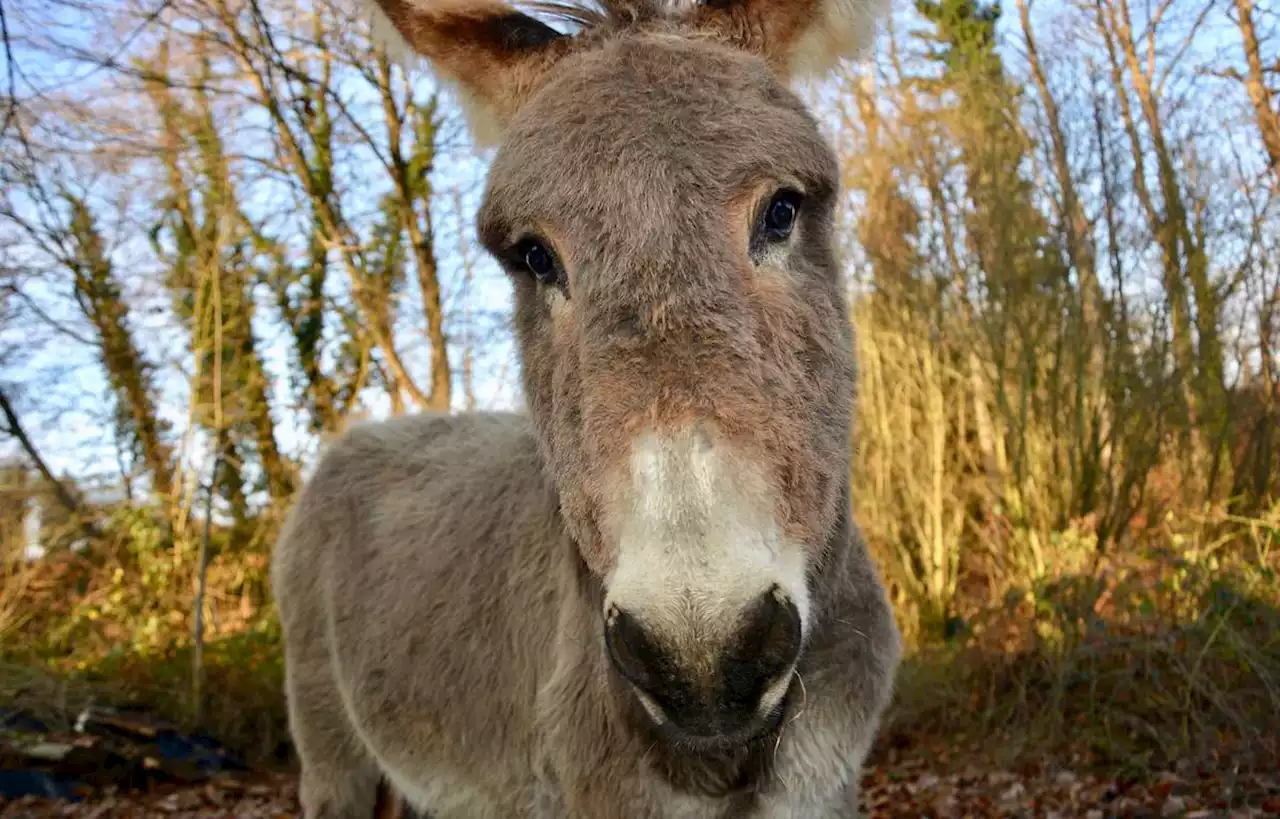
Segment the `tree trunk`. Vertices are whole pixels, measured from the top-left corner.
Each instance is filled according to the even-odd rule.
[[[283,154],[311,201],[327,241],[338,252],[349,275],[356,304],[365,315],[371,339],[382,352],[388,369],[401,387],[419,406],[430,406],[431,400],[409,373],[390,333],[385,330],[386,321],[380,321],[378,302],[369,298],[369,282],[355,259],[360,244],[355,233],[347,223],[337,202],[318,184],[299,135],[284,113],[279,95],[275,91],[273,78],[255,62],[255,55],[272,52],[270,46],[261,47],[252,43],[238,25],[225,0],[217,0],[215,6],[225,33],[229,36],[231,52],[246,73],[277,132]]]
[[[1241,35],[1249,73],[1245,79],[1246,88],[1253,107],[1264,147],[1268,156],[1270,168],[1280,182],[1280,115],[1273,103],[1273,96],[1265,78],[1253,13],[1253,0],[1235,0],[1235,5],[1239,18],[1237,22]]]
[[[1167,141],[1151,76],[1155,33],[1149,29],[1147,69],[1139,60],[1129,21],[1128,0],[1117,0],[1117,5],[1111,8],[1111,15],[1133,87],[1142,108],[1157,166],[1157,176],[1164,205],[1163,231],[1169,244],[1178,248],[1177,252],[1185,267],[1183,274],[1190,283],[1195,302],[1195,321],[1197,340],[1194,369],[1186,371],[1193,380],[1197,400],[1193,422],[1201,432],[1203,444],[1223,439],[1227,417],[1223,351],[1218,325],[1221,310],[1217,291],[1210,279],[1209,265],[1204,246],[1192,224],[1171,149]],[[1211,446],[1209,475],[1214,474],[1221,455],[1221,446]]]
[[[395,207],[400,223],[410,242],[421,295],[428,337],[431,345],[431,385],[426,406],[432,410],[447,411],[451,404],[451,368],[448,356],[448,340],[445,334],[442,299],[430,212],[431,186],[429,175],[434,159],[435,128],[429,112],[419,112],[410,102],[405,112],[398,111],[392,89],[391,63],[384,54],[378,60],[378,81],[387,126],[391,173],[395,187]],[[405,120],[419,126],[413,129],[413,154],[406,158],[401,146]],[[417,209],[420,205],[424,212],[420,219]]]
[[[1198,402],[1192,384],[1196,372],[1194,343],[1190,320],[1191,309],[1184,275],[1181,249],[1177,229],[1157,207],[1146,181],[1144,170],[1145,153],[1129,98],[1118,48],[1128,52],[1134,47],[1130,39],[1127,47],[1116,43],[1125,38],[1121,30],[1128,32],[1128,26],[1118,22],[1114,7],[1105,0],[1095,0],[1095,23],[1106,47],[1113,85],[1133,158],[1133,186],[1145,213],[1153,236],[1161,251],[1163,272],[1162,279],[1170,314],[1174,361],[1183,383],[1184,402],[1189,413],[1195,415]]]
[[[66,197],[73,213],[70,231],[76,257],[72,260],[76,296],[82,310],[94,328],[97,336],[103,365],[118,402],[122,404],[153,484],[153,490],[166,506],[173,503],[174,471],[170,449],[162,439],[154,389],[150,381],[149,366],[134,341],[129,323],[130,313],[110,261],[106,255],[92,215],[84,203],[73,197]]]

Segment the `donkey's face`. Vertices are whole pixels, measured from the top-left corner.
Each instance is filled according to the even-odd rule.
[[[723,736],[764,726],[786,692],[810,617],[806,569],[816,558],[844,486],[853,377],[845,316],[829,237],[836,166],[812,121],[759,58],[688,40],[637,33],[568,60],[513,121],[493,166],[480,224],[486,243],[514,273],[526,391],[584,561],[605,583],[605,638],[616,664],[654,718],[700,734]]]
[[[854,377],[851,336],[831,238],[837,164],[814,122],[786,85],[790,66],[856,50],[871,26],[848,1],[744,0],[686,10],[678,19],[635,5],[571,39],[504,7],[410,5],[381,0],[402,34],[463,85],[489,126],[502,132],[479,219],[481,238],[513,276],[526,393],[543,450],[584,563],[603,585],[602,629],[612,663],[653,719],[691,741],[737,741],[769,728],[779,712],[813,619],[808,581],[846,496]]]

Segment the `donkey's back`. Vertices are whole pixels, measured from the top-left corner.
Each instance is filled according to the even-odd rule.
[[[383,774],[414,803],[442,814],[475,817],[527,815],[538,797],[531,775],[533,690],[547,656],[554,623],[552,553],[559,534],[554,503],[525,418],[504,414],[423,415],[355,426],[328,449],[289,517],[274,555],[273,582],[283,624],[291,727],[304,766],[302,791],[307,817],[369,817]]]

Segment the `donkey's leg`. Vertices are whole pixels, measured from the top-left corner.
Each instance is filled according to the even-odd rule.
[[[352,729],[338,691],[327,667],[320,663],[309,664],[301,657],[301,662],[286,667],[290,727],[301,764],[300,795],[304,819],[373,819],[380,778],[380,773],[372,757]]]
[[[437,819],[430,814],[416,809],[388,784],[384,779],[378,787],[378,795],[376,803],[375,819]]]

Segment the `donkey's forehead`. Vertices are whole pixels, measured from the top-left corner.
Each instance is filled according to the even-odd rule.
[[[516,115],[491,168],[485,216],[506,221],[542,218],[567,207],[580,214],[584,208],[613,213],[670,205],[673,197],[688,205],[716,205],[768,176],[804,185],[832,185],[836,171],[835,159],[809,113],[760,58],[689,37],[658,30],[623,34],[561,62],[543,88]]]

